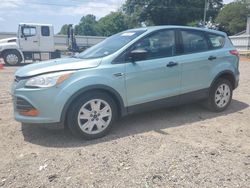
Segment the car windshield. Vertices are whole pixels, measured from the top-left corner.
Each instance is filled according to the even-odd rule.
[[[114,35],[108,38],[94,46],[75,56],[77,58],[86,59],[95,58],[104,57],[111,54],[115,52],[124,46],[137,37],[146,31],[146,29],[142,29],[138,30],[128,30]]]

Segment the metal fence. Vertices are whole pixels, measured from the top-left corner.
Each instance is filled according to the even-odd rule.
[[[233,44],[237,49],[237,50],[242,51],[246,51],[250,50],[250,35],[241,35],[237,36],[230,36],[230,38]]]
[[[95,36],[76,36],[76,41],[78,45],[78,46],[83,47],[89,47],[94,45],[100,42],[105,39],[105,37]],[[59,50],[66,50],[67,48],[67,39],[66,35],[55,35],[54,38],[55,44],[55,48]],[[0,32],[0,39],[8,38],[12,37],[16,37],[16,33],[12,32]]]

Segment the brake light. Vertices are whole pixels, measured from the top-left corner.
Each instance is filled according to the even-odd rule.
[[[239,52],[236,50],[230,50],[230,52],[229,50],[230,54],[234,55],[238,57],[239,57]]]

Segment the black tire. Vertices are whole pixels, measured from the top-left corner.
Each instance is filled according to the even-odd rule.
[[[20,65],[20,64],[22,60],[22,58],[20,54],[17,50],[8,50],[7,52],[6,50],[3,54],[3,58],[5,63],[6,64],[10,66],[15,66]],[[8,62],[8,61],[7,57],[10,55],[13,55],[17,57],[17,62],[15,63]]]
[[[210,90],[209,97],[205,103],[206,107],[210,110],[214,112],[221,112],[225,110],[230,104],[232,99],[233,93],[233,88],[231,82],[229,80],[221,78],[219,78],[219,79],[215,81],[215,82],[212,86]],[[215,101],[215,96],[216,92],[219,87],[220,86],[222,85],[225,84],[229,87],[230,91],[230,96],[229,100],[225,106],[221,107],[218,106]]]
[[[93,139],[99,138],[105,136],[111,129],[114,123],[118,116],[117,110],[117,106],[113,99],[107,94],[104,92],[99,91],[96,91],[92,92],[86,93],[77,98],[70,106],[67,116],[67,126],[68,128],[74,136],[88,140]],[[78,123],[78,115],[81,108],[84,104],[93,99],[100,99],[106,102],[111,108],[111,113],[112,115],[111,120],[109,124],[102,132],[95,134],[89,134],[83,131]]]

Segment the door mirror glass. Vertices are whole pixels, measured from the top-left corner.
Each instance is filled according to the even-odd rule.
[[[147,51],[143,49],[138,49],[131,51],[129,55],[129,60],[132,62],[140,61],[145,60],[147,59],[147,55],[148,55]]]

